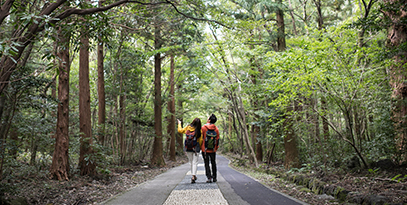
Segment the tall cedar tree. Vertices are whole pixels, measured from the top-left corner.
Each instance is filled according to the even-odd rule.
[[[162,114],[161,109],[162,111],[161,82],[161,57],[160,53],[156,53],[154,57],[154,68],[155,66],[154,73],[154,119],[155,137],[153,146],[153,150],[151,160],[151,164],[159,166],[165,165],[165,162],[163,156],[162,128]],[[154,34],[155,50],[159,50],[162,46],[161,33],[159,23],[156,22],[154,25],[155,30]]]
[[[299,153],[297,143],[297,138],[295,133],[293,129],[293,121],[290,116],[286,116],[284,125],[285,133],[284,143],[285,151],[285,157],[284,164],[287,169],[300,166],[299,159]],[[285,30],[284,13],[279,7],[276,11],[277,24],[277,28],[278,36],[277,34],[278,52],[282,52],[286,50],[285,34]],[[287,113],[291,113],[293,105],[289,104],[287,108]],[[278,4],[282,5],[282,0],[278,0]]]
[[[407,106],[406,102],[407,96],[407,86],[406,82],[407,78],[406,70],[407,56],[406,48],[407,40],[407,18],[406,8],[407,4],[407,0],[384,0],[385,8],[383,9],[385,16],[391,24],[388,29],[388,47],[399,50],[394,57],[395,64],[391,68],[391,78],[390,83],[393,89],[392,96],[395,100],[395,104],[393,112],[393,119],[397,133],[396,139],[397,143],[397,149],[402,156],[401,161],[407,161],[407,136],[406,132],[407,128],[407,122],[406,118],[407,112]]]
[[[176,161],[175,152],[175,137],[176,132],[175,127],[175,98],[174,73],[175,68],[174,55],[171,55],[170,60],[170,78],[169,82],[170,88],[170,95],[168,105],[168,109],[170,114],[168,125],[168,132],[170,136],[170,160],[175,161]]]
[[[69,147],[69,77],[70,69],[69,48],[70,34],[63,35],[61,27],[58,31],[58,39],[57,54],[59,62],[58,100],[57,121],[54,150],[50,172],[51,174],[51,178],[59,180],[69,180],[69,157],[68,153]]]
[[[104,45],[101,37],[100,35],[98,39],[97,54],[97,59],[98,81],[98,126],[99,124],[98,137],[99,143],[104,146],[105,131],[106,109],[105,90],[104,69]],[[99,7],[102,7],[103,1],[99,1]]]
[[[89,39],[86,33],[82,33],[80,50],[79,65],[79,106],[80,138],[80,149],[79,166],[81,175],[94,175],[96,170],[96,163],[93,158],[93,154],[92,143],[93,143],[91,129],[91,120],[90,97],[89,72]]]

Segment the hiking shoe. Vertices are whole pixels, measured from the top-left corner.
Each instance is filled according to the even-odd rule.
[[[212,183],[212,179],[209,178],[206,182],[207,183]]]
[[[214,177],[213,182],[217,182],[217,179],[215,178]]]
[[[191,182],[192,184],[195,183],[195,182],[197,178],[198,177],[194,176],[191,178]]]

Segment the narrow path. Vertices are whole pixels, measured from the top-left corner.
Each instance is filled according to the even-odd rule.
[[[290,197],[268,188],[260,183],[245,175],[232,169],[228,165],[229,161],[225,157],[217,155],[218,175],[218,183],[206,183],[206,179],[203,161],[200,157],[199,162],[197,176],[198,178],[195,184],[190,183],[191,176],[189,163],[173,168],[166,172],[147,182],[137,186],[122,194],[114,197],[102,204],[111,205],[128,205],[132,204],[155,205],[195,204],[240,205],[249,205],[247,204],[258,205],[264,204],[271,205],[299,205],[304,203],[296,199]]]
[[[255,180],[233,169],[228,166],[229,160],[222,156],[217,156],[218,171],[232,188],[242,199],[250,204],[257,205],[296,205],[305,204],[305,203],[267,187]]]
[[[191,184],[191,179],[192,177],[191,172],[188,172],[184,178],[175,188],[171,193],[163,205],[189,204],[210,204],[227,205],[228,203],[222,194],[219,188],[217,183],[206,183],[205,169],[202,159],[199,159],[200,163],[198,164],[197,175],[197,180],[195,184]]]

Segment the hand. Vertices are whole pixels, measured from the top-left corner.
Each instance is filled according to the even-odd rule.
[[[181,122],[178,118],[177,121],[179,125]]]

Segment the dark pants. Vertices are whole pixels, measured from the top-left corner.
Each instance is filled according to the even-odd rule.
[[[206,157],[204,152],[203,151],[203,156],[205,165],[205,169],[206,175],[208,179],[217,179],[217,175],[216,158],[216,153],[206,153]],[[212,174],[210,169],[209,161],[211,162],[212,170]]]

